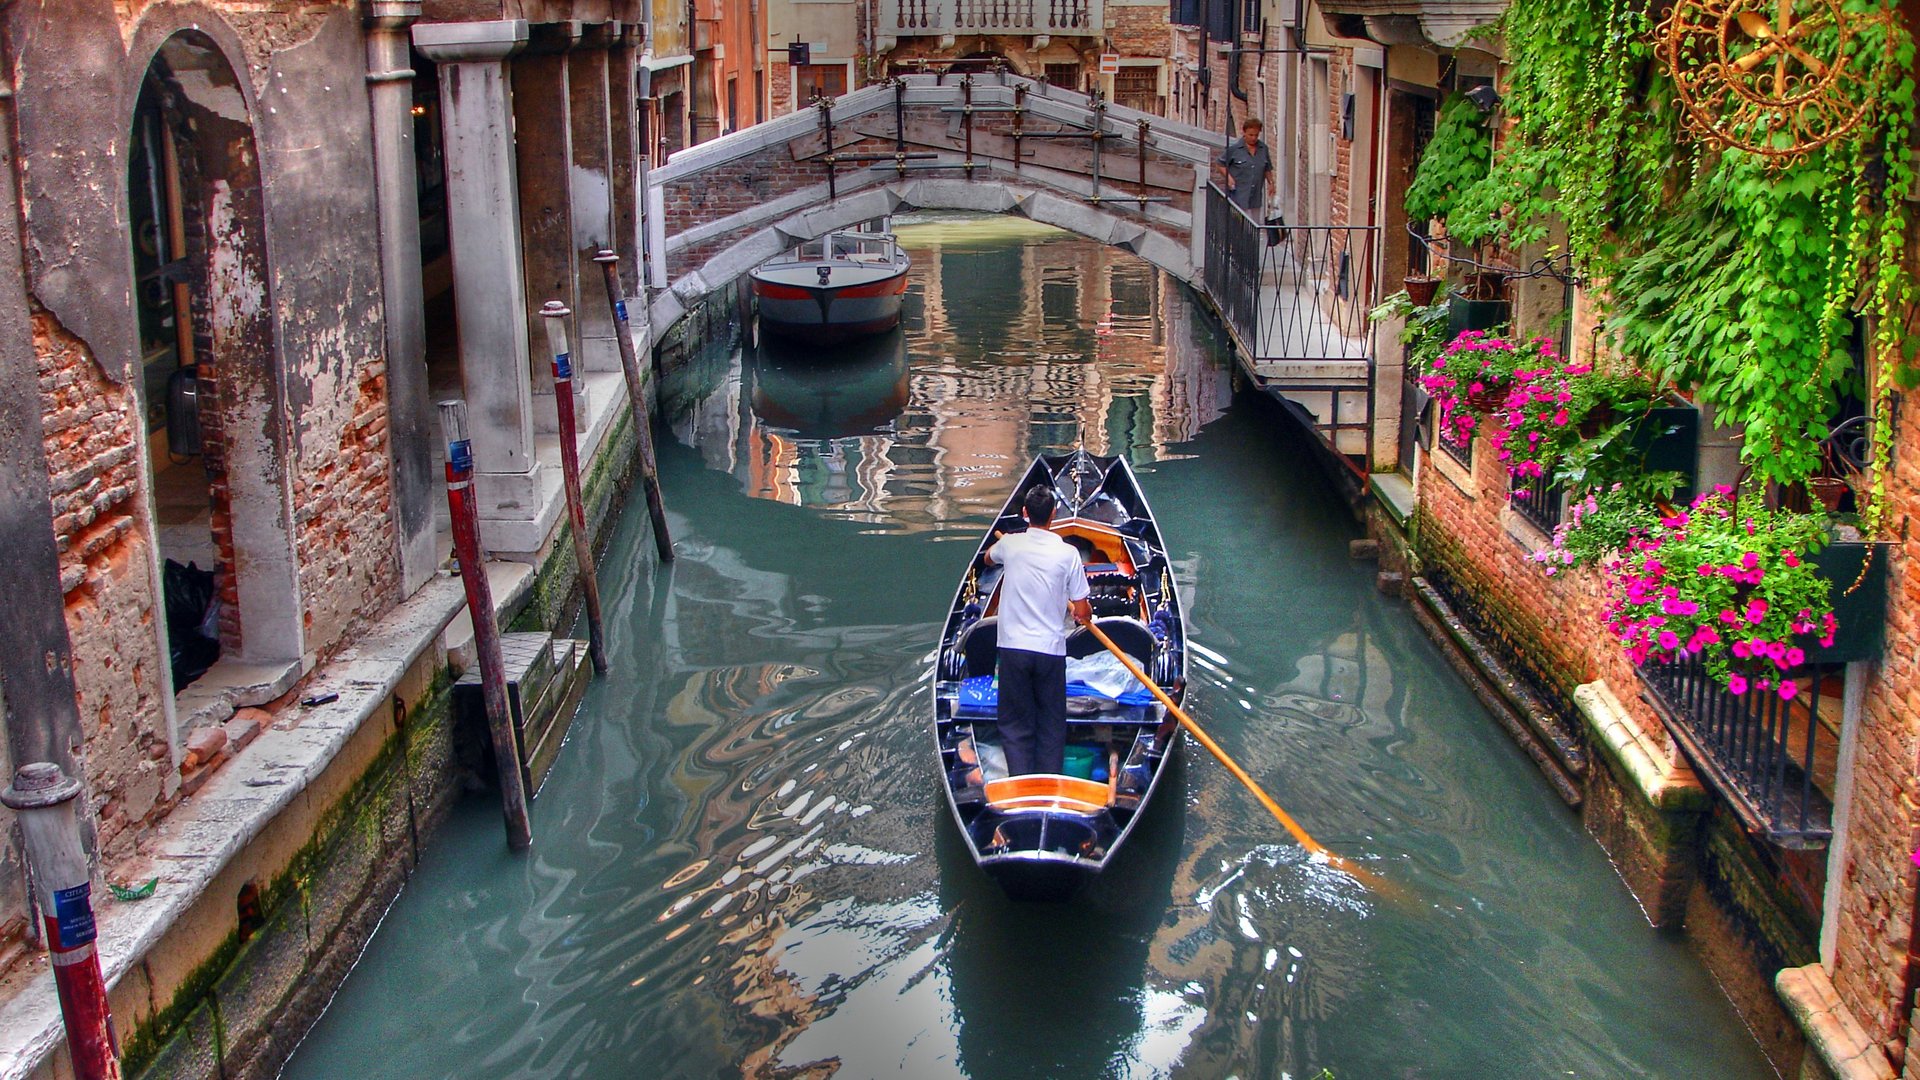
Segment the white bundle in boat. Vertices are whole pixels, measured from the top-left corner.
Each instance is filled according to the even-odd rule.
[[[1102,652],[1082,658],[1069,658],[1066,663],[1066,677],[1069,683],[1080,682],[1092,688],[1104,697],[1116,699],[1130,692],[1146,693],[1146,688],[1130,674],[1118,659],[1110,653]]]

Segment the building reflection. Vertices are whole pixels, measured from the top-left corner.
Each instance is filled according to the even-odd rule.
[[[676,435],[701,451],[709,467],[734,474],[753,497],[822,509],[894,531],[931,531],[994,514],[1032,454],[1082,445],[1097,454],[1124,454],[1137,464],[1167,459],[1228,407],[1232,374],[1208,327],[1196,324],[1175,280],[1130,254],[1076,237],[1023,225],[986,229],[935,221],[897,226],[914,259],[901,331],[847,346],[801,349],[771,341],[732,353],[697,357],[664,384]]]

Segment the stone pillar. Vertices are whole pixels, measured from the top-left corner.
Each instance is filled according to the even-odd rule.
[[[544,323],[539,312],[546,301],[557,300],[578,312],[572,193],[571,87],[567,52],[580,37],[581,23],[559,22],[534,25],[529,47],[512,65],[512,109],[518,181],[518,219],[525,287],[520,316],[530,341],[544,341]],[[550,434],[558,431],[557,411],[552,400],[554,387],[550,365],[542,356],[531,372],[536,430]],[[585,380],[575,380],[576,409],[585,412]]]
[[[628,297],[641,297],[645,271],[640,262],[643,245],[642,222],[647,156],[642,134],[638,56],[645,32],[642,24],[624,24],[622,37],[609,49],[608,77],[610,113],[610,137],[614,249],[621,257],[621,279]]]
[[[526,290],[522,260],[511,98],[506,60],[524,47],[529,32],[523,19],[418,25],[412,30],[415,47],[439,65],[448,211],[463,386],[472,421],[471,436],[483,542],[497,548],[490,522],[534,520],[541,506],[532,414]]]
[[[409,595],[432,577],[437,562],[435,541],[432,414],[425,358],[424,306],[413,128],[409,27],[420,17],[420,0],[369,0],[366,6],[368,82],[373,137],[381,247],[394,514],[404,593]]]
[[[601,282],[595,280],[593,256],[604,247],[618,250],[614,231],[612,133],[609,87],[610,49],[619,36],[619,23],[604,23],[588,28],[577,47],[568,55],[572,162],[571,185],[574,275],[578,302],[574,307],[575,353],[583,372],[616,372],[622,369],[611,310],[605,301]]]
[[[0,546],[7,554],[0,562],[0,587],[7,599],[7,616],[0,619],[0,714],[4,714],[6,746],[0,760],[20,764],[38,761],[52,762],[73,777],[85,775],[77,756],[86,743],[75,688],[56,533],[54,529],[38,367],[32,331],[18,214],[0,214],[0,374],[15,391],[0,396]],[[21,206],[14,138],[0,138],[0,205]],[[0,131],[14,132],[14,100],[0,96]],[[89,852],[93,852],[94,814],[90,808],[81,810]]]

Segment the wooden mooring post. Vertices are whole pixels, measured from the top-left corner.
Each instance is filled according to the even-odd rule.
[[[619,256],[613,250],[601,249],[593,259],[602,266],[608,299],[614,315],[617,339],[637,437],[637,448],[645,495],[654,531],[659,559],[670,562],[674,556],[657,469],[650,417],[641,371],[632,337],[624,289],[618,273]]]
[[[510,712],[499,631],[479,538],[477,509],[472,488],[473,460],[465,401],[454,399],[438,403],[447,447],[446,472],[454,547],[469,607],[485,707],[501,790],[508,845],[514,851],[530,849],[532,838],[522,755]]]
[[[573,313],[563,302],[553,300],[545,303],[541,310],[552,363],[562,463],[563,483],[576,562],[578,579],[583,595],[589,631],[589,656],[596,675],[604,675],[608,669],[605,653],[601,604],[591,540],[587,527],[581,483],[577,441],[577,421],[572,389],[573,375],[566,320]]]

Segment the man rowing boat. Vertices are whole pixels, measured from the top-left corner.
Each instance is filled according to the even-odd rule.
[[[1005,567],[1000,588],[998,647],[998,723],[1010,775],[1063,771],[1066,736],[1066,624],[1063,613],[1084,626],[1092,620],[1088,583],[1079,552],[1049,529],[1055,508],[1054,492],[1042,483],[1028,490],[1021,506],[1028,530],[1000,537],[984,554],[987,562]]]

